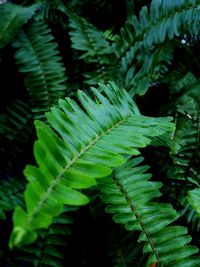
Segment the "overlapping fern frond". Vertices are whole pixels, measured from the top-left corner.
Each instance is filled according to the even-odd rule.
[[[121,29],[120,35],[116,37],[116,41],[114,45],[114,51],[119,59],[125,87],[130,90],[132,95],[136,94],[143,95],[145,94],[149,86],[150,86],[167,71],[167,65],[171,62],[173,58],[172,54],[174,46],[172,40],[169,45],[166,41],[171,40],[177,36],[182,36],[187,33],[190,33],[194,35],[198,34],[200,12],[199,8],[200,4],[199,0],[191,1],[170,1],[166,0],[162,1],[158,0],[152,0],[149,10],[146,6],[142,8],[139,15],[139,19],[134,15],[127,20],[125,27]],[[138,57],[143,59],[142,65]],[[139,83],[138,87],[133,86]]]
[[[139,165],[144,159],[136,157],[130,160],[114,171],[111,177],[102,179],[98,182],[99,187],[103,194],[102,199],[105,203],[109,204],[106,208],[107,212],[116,214],[112,217],[116,223],[124,224],[126,229],[132,231],[142,231],[138,242],[145,241],[143,252],[150,254],[146,266],[149,266],[156,262],[163,264],[165,266],[179,267],[188,266],[200,266],[200,258],[192,255],[199,251],[197,248],[187,244],[191,241],[191,237],[187,233],[187,229],[180,226],[168,226],[178,218],[176,211],[168,204],[154,202],[153,199],[160,196],[159,188],[161,187],[161,182],[150,182],[151,174],[147,173],[148,167]]]
[[[168,177],[173,179],[185,181],[181,188],[181,193],[178,200],[184,209],[180,211],[180,214],[186,218],[187,222],[191,224],[193,231],[199,231],[200,225],[198,206],[199,206],[198,192],[200,185],[199,158],[199,131],[200,127],[199,120],[199,87],[200,89],[199,81],[192,72],[188,72],[184,75],[178,76],[179,71],[176,71],[170,75],[170,88],[173,95],[180,94],[174,108],[175,112],[175,129],[170,147],[170,153],[173,163],[168,173]],[[193,190],[190,189],[197,186],[197,188]],[[184,68],[180,68],[184,71]],[[187,194],[188,198],[186,199]]]
[[[59,6],[60,10],[66,14],[69,18],[71,31],[69,33],[71,37],[72,47],[74,49],[81,51],[80,57],[86,65],[87,70],[82,74],[85,78],[84,82],[87,84],[94,85],[99,82],[103,82],[105,83],[111,80],[116,80],[117,75],[118,63],[111,44],[112,42],[112,38],[106,38],[106,35],[89,22],[84,18],[80,17],[62,5]]]
[[[180,84],[178,84],[175,90],[182,90],[178,87],[182,86],[182,83],[186,83],[186,89],[184,88],[182,89],[183,93],[178,99],[176,103],[176,121],[175,125],[176,127],[173,135],[172,142],[170,146],[171,154],[174,163],[173,166],[174,170],[173,177],[178,179],[195,178],[196,174],[198,171],[198,162],[199,132],[199,113],[198,109],[199,97],[199,81],[189,84],[190,79],[186,80],[188,81],[181,80]],[[195,78],[193,76],[192,80]]]
[[[193,35],[197,35],[199,31],[199,19],[200,9],[199,11],[200,1],[198,0],[189,0],[187,1],[183,0],[179,1],[159,0],[153,0],[148,11],[148,7],[144,6],[141,10],[139,15],[139,19],[134,15],[128,20],[124,28],[121,29],[121,34],[116,40],[116,52],[118,57],[122,57],[128,51],[133,50],[133,54],[137,49],[146,48],[150,48],[154,44],[163,43],[167,38],[172,39],[176,36],[186,33],[190,33]]]
[[[171,177],[176,179],[185,180],[189,174],[190,172],[191,163],[194,158],[196,148],[196,144],[197,130],[196,125],[190,121],[190,119],[186,117],[178,118],[176,124],[176,128],[173,136],[173,140],[170,147],[171,151],[171,156],[173,160],[173,171]]]
[[[1,24],[0,31],[0,48],[4,47],[7,44],[12,41],[17,34],[24,23],[33,16],[37,8],[37,5],[33,5],[29,7],[19,6],[21,5],[15,5],[11,3],[7,3],[0,5],[0,26]]]
[[[160,45],[152,50],[142,51],[137,55],[135,59],[132,58],[132,51],[127,52],[125,56],[121,60],[121,64],[122,82],[124,86],[129,92],[131,96],[137,95],[144,95],[147,91],[149,87],[159,83],[159,81],[164,75],[168,70],[168,66],[170,65],[173,58],[173,47],[170,43],[166,43],[168,44]]]
[[[93,56],[97,54],[100,55],[106,53],[111,53],[111,48],[109,43],[105,38],[102,32],[99,30],[85,19],[80,17],[63,6],[60,6],[60,9],[69,17],[70,23],[70,27],[72,30],[70,33],[72,43],[72,47],[75,49],[80,50],[86,52],[82,55],[82,59],[83,58],[87,56]]]
[[[161,135],[172,130],[173,124],[169,122],[171,118],[154,118],[141,116],[134,102],[125,90],[119,90],[113,82],[107,85],[101,84],[98,89],[91,88],[95,98],[95,102],[83,92],[79,91],[78,95],[81,107],[69,98],[59,101],[59,107],[52,108],[51,112],[47,113],[47,118],[51,128],[40,121],[36,121],[38,140],[35,144],[34,149],[34,155],[39,167],[28,166],[24,172],[26,177],[29,182],[25,191],[26,213],[21,207],[17,207],[14,214],[14,228],[10,240],[10,247],[17,246],[33,242],[37,236],[36,230],[40,228],[47,228],[52,222],[52,218],[63,212],[63,204],[72,205],[84,205],[90,200],[79,190],[88,188],[96,184],[96,178],[108,176],[112,171],[112,167],[120,166],[126,159],[121,155],[135,155],[139,154],[138,149],[144,147],[150,143],[150,138],[154,136]]]
[[[26,32],[21,32],[18,37],[18,38],[13,44],[14,47],[18,48],[18,49],[15,55],[16,59],[16,63],[20,65],[18,70],[26,74],[25,83],[30,94],[30,100],[32,104],[32,109],[35,118],[40,118],[44,116],[44,112],[50,109],[51,106],[57,102],[59,98],[63,98],[66,94],[66,80],[65,69],[62,62],[57,48],[58,44],[54,41],[54,37],[52,36],[51,31],[44,22],[40,21],[34,21],[28,28]]]

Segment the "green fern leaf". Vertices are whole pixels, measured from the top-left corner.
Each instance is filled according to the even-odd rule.
[[[122,167],[116,169],[111,177],[102,179],[98,182],[99,187],[103,194],[102,199],[105,203],[109,204],[106,208],[107,212],[116,214],[112,217],[116,223],[124,224],[127,230],[133,231],[137,230],[141,231],[139,242],[146,241],[143,252],[146,253],[150,253],[149,259],[146,266],[150,266],[153,262],[160,262],[164,264],[164,266],[177,267],[188,266],[189,267],[199,266],[200,262],[200,258],[191,256],[199,251],[195,246],[187,245],[190,241],[191,237],[187,235],[187,228],[176,226],[167,226],[179,218],[176,212],[170,205],[166,204],[152,202],[152,199],[160,196],[159,188],[161,187],[161,183],[148,181],[151,177],[150,173],[145,173],[149,166],[140,166],[139,164],[142,162],[143,158],[135,158],[125,163]]]
[[[199,173],[198,168],[198,164],[194,164],[194,158],[198,163],[198,147],[199,139],[198,112],[199,90],[199,85],[198,81],[191,84],[187,84],[185,91],[178,99],[176,103],[176,118],[175,129],[170,147],[171,152],[171,156],[173,160],[173,165],[171,169],[171,177],[174,178],[183,180],[192,178],[196,179],[196,173]]]
[[[114,50],[120,61],[120,70],[121,68],[123,86],[128,90],[130,90],[132,96],[136,94],[143,95],[147,92],[149,86],[155,85],[157,81],[168,70],[167,65],[171,63],[173,57],[172,54],[174,48],[174,44],[171,40],[178,36],[183,36],[189,32],[193,35],[197,35],[199,28],[198,29],[200,14],[200,0],[190,1],[172,1],[166,0],[162,1],[158,0],[153,0],[149,9],[145,6],[141,10],[138,18],[134,15],[126,21],[125,27],[121,29],[120,35],[116,37],[116,41],[114,44]]]
[[[29,91],[30,95],[30,99],[32,103],[32,110],[35,115],[35,118],[41,118],[44,116],[44,112],[50,109],[50,107],[58,101],[58,99],[64,97],[66,94],[66,88],[65,81],[66,83],[65,68],[61,62],[61,58],[57,49],[58,44],[53,41],[54,38],[50,32],[50,29],[41,21],[34,21],[32,25],[28,28],[27,32],[21,32],[13,45],[14,47],[18,48],[18,49],[15,55],[17,64],[20,64],[19,71],[28,74],[25,78],[25,83]]]
[[[73,30],[70,32],[72,44],[72,48],[83,51],[88,55],[92,56],[96,54],[97,52],[100,56],[101,53],[105,53],[105,50],[109,55],[111,48],[109,44],[109,43],[104,36],[104,34],[100,31],[93,25],[90,23],[84,18],[82,18],[77,15],[73,12],[71,12],[68,8],[61,4],[60,3],[59,9],[69,17],[70,22],[70,26]],[[85,58],[85,55],[81,56]]]
[[[163,43],[167,38],[172,39],[176,36],[189,32],[194,35],[197,35],[199,31],[199,19],[200,9],[199,11],[200,1],[196,0],[187,1],[183,0],[179,1],[159,0],[152,0],[149,11],[146,6],[142,8],[139,15],[139,19],[134,15],[130,18],[128,20],[124,28],[121,29],[121,34],[116,39],[116,53],[118,57],[122,57],[127,51],[134,50],[135,53],[137,49],[146,48],[151,48],[153,44]]]
[[[105,83],[118,77],[117,71],[118,67],[117,59],[114,53],[113,48],[111,44],[108,40],[112,41],[112,37],[109,33],[105,34],[99,30],[93,25],[84,18],[78,16],[65,7],[61,4],[59,7],[61,11],[65,13],[69,18],[71,31],[69,33],[71,37],[72,47],[77,50],[81,51],[80,59],[84,61],[87,66],[87,72],[82,73],[85,78],[85,84],[95,85],[99,82]]]
[[[33,5],[29,7],[24,7],[19,5],[15,5],[10,3],[7,3],[0,5],[0,23],[1,27],[0,28],[0,48],[4,47],[7,44],[12,41],[17,34],[24,23],[33,16],[37,8],[37,5]]]
[[[79,91],[78,96],[82,109],[72,100],[68,98],[59,101],[59,108],[54,107],[47,115],[48,121],[52,128],[39,121],[36,121],[38,140],[35,144],[34,149],[35,158],[39,167],[34,167],[28,166],[24,172],[26,177],[29,182],[25,191],[26,213],[21,207],[17,207],[14,214],[14,228],[10,240],[10,247],[17,246],[33,242],[37,236],[36,230],[40,228],[47,228],[51,223],[53,217],[59,215],[63,210],[63,204],[72,205],[83,205],[88,203],[89,198],[79,191],[96,184],[96,178],[108,176],[112,171],[112,167],[119,166],[124,163],[125,159],[122,155],[135,155],[139,154],[138,149],[144,147],[150,143],[150,138],[172,130],[173,124],[169,122],[171,118],[151,118],[140,115],[136,105],[125,90],[119,90],[113,82],[108,85],[100,85],[99,89],[92,88],[96,100],[94,101],[88,97],[85,93]]]
[[[157,46],[156,49],[148,51],[148,50],[141,51],[137,56],[135,60],[132,60],[132,51],[126,53],[126,54],[121,60],[121,66],[122,80],[124,87],[128,90],[130,95],[133,96],[137,94],[140,95],[144,95],[147,91],[150,86],[155,86],[168,70],[168,65],[170,65],[173,58],[172,54],[173,52],[173,46],[169,43],[165,43],[167,44]],[[137,66],[137,70],[135,67],[133,66]]]

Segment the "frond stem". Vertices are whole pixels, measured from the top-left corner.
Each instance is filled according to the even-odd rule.
[[[113,176],[113,179],[115,183],[119,188],[122,194],[123,194],[131,209],[139,223],[142,229],[142,230],[146,237],[152,249],[154,254],[155,254],[157,261],[160,262],[160,260],[159,256],[152,239],[150,237],[143,223],[140,219],[140,217],[136,211],[136,209],[134,205],[132,200],[129,197],[127,192],[126,191],[117,179]]]
[[[89,149],[94,145],[95,145],[97,141],[98,141],[104,136],[110,132],[115,128],[121,124],[127,119],[130,117],[128,115],[127,117],[121,120],[117,123],[115,124],[104,132],[103,132],[99,135],[91,142],[86,146],[71,160],[68,163],[61,173],[53,180],[50,186],[38,204],[33,210],[33,211],[30,218],[29,216],[28,222],[30,223],[40,210],[43,205],[48,198],[48,197],[59,182],[63,177],[64,173],[74,164],[75,164],[78,159]]]

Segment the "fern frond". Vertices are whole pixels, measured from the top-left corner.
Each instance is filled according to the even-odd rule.
[[[52,128],[39,121],[36,122],[37,134],[39,139],[35,144],[34,149],[35,159],[40,167],[34,167],[28,166],[24,172],[26,177],[29,182],[25,192],[26,212],[20,207],[17,207],[14,214],[14,229],[10,239],[10,247],[17,246],[33,242],[37,236],[36,230],[40,228],[47,228],[51,223],[53,217],[63,212],[63,204],[72,205],[85,205],[90,200],[78,190],[88,188],[96,184],[96,178],[104,177],[110,174],[113,167],[120,166],[126,159],[121,155],[135,155],[139,154],[138,149],[144,147],[150,143],[150,138],[172,130],[173,124],[169,122],[171,118],[153,118],[140,115],[136,105],[125,90],[119,90],[113,82],[107,85],[101,84],[98,89],[91,88],[96,100],[92,100],[84,93],[79,91],[78,95],[81,107],[80,107],[72,100],[68,98],[59,101],[59,108],[54,107],[47,115],[48,121]]]
[[[87,72],[83,73],[85,80],[84,82],[87,84],[94,85],[99,82],[103,82],[105,83],[116,78],[117,78],[117,73],[118,65],[117,60],[110,42],[113,42],[110,33],[109,35],[102,32],[84,18],[78,16],[62,5],[59,6],[61,11],[65,13],[69,18],[71,31],[69,33],[71,37],[72,47],[77,50],[81,51],[80,59],[82,59],[87,65]]]
[[[16,59],[16,63],[20,65],[19,71],[27,74],[25,78],[25,83],[29,91],[30,95],[30,99],[32,103],[32,110],[35,115],[35,118],[41,118],[44,116],[44,112],[50,109],[50,107],[58,101],[58,99],[64,97],[66,94],[66,87],[65,83],[66,81],[65,68],[61,62],[61,58],[57,49],[57,43],[55,42],[50,30],[44,22],[40,21],[35,21],[29,27],[26,32],[21,32],[13,45],[14,47],[18,48],[18,49],[15,55]]]
[[[15,5],[11,3],[6,3],[2,5],[0,5],[0,26],[1,24],[0,31],[0,48],[4,47],[7,44],[12,41],[19,31],[23,24],[27,22],[27,20],[31,18],[34,14],[38,6],[34,5],[33,5],[29,7],[24,7],[19,5]]]
[[[125,163],[122,167],[116,169],[111,177],[101,179],[99,182],[99,187],[103,194],[102,199],[105,203],[109,204],[106,208],[107,212],[116,214],[112,217],[116,223],[124,224],[126,229],[132,231],[137,230],[142,231],[138,241],[146,241],[143,253],[150,253],[149,259],[146,266],[150,266],[153,262],[159,262],[167,266],[174,267],[193,266],[199,266],[200,262],[200,258],[191,256],[199,251],[197,248],[187,244],[191,241],[191,237],[187,233],[187,229],[180,226],[168,226],[178,218],[176,211],[169,205],[165,204],[152,202],[152,199],[160,196],[159,188],[161,187],[161,183],[148,181],[151,177],[150,173],[145,173],[149,166],[142,166],[138,165],[143,161],[143,158],[135,158]]]
[[[198,172],[198,165],[199,159],[198,155],[199,137],[199,127],[198,123],[199,117],[198,111],[199,93],[199,81],[191,84],[188,79],[186,86],[185,92],[179,97],[176,103],[176,118],[175,129],[170,147],[171,152],[171,156],[173,160],[173,165],[171,171],[171,177],[173,178],[185,180],[186,179],[190,180],[196,177],[196,172]]]
[[[174,166],[173,165],[174,171],[174,176],[172,177],[179,179],[186,179],[185,175],[186,171],[190,166],[190,162],[192,159],[195,152],[196,144],[196,140],[197,132],[196,125],[186,118],[179,118],[176,123],[176,128],[174,133],[172,142],[170,146],[171,154],[171,156],[173,160]]]
[[[171,40],[176,36],[182,36],[186,33],[197,34],[200,14],[200,3],[198,0],[185,2],[184,0],[180,1],[170,1],[166,0],[162,1],[158,0],[152,0],[149,11],[146,6],[141,9],[138,20],[135,15],[128,19],[124,28],[121,29],[121,34],[116,37],[116,41],[114,44],[114,50],[120,61],[123,85],[128,90],[130,90],[131,95],[137,94],[141,95],[145,94],[149,86],[153,85],[168,69],[166,66],[172,62],[173,43],[162,42]]]
[[[72,30],[70,33],[72,44],[72,48],[83,51],[89,55],[89,56],[93,56],[97,54],[100,55],[104,53],[110,53],[111,48],[109,43],[105,38],[103,33],[85,19],[80,17],[73,12],[72,12],[64,6],[60,4],[59,9],[69,17],[70,23],[70,27]],[[81,57],[85,57],[85,53],[84,55]]]
[[[159,79],[162,78],[167,71],[168,70],[168,66],[171,62],[173,58],[173,46],[168,43],[167,44],[158,46],[156,49],[148,51],[142,51],[137,55],[135,59],[131,57],[133,56],[132,51],[126,53],[125,57],[121,58],[121,65],[122,81],[124,86],[129,92],[131,96],[137,95],[144,95],[147,91],[149,87],[159,83]]]
[[[179,1],[159,0],[152,0],[149,11],[145,5],[141,10],[139,15],[139,19],[134,15],[128,20],[124,28],[121,29],[121,33],[116,39],[116,53],[119,58],[125,55],[127,52],[132,50],[134,54],[137,49],[141,49],[143,47],[147,48],[151,48],[153,44],[163,43],[167,38],[172,39],[176,36],[183,35],[188,32],[192,34],[197,35],[199,31],[200,4],[200,0],[191,0],[187,1],[183,0]]]
[[[5,211],[10,211],[14,209],[17,205],[19,205],[23,206],[23,193],[25,186],[25,184],[23,180],[21,181],[17,180],[12,178],[12,179],[5,180],[1,181],[0,186],[0,220],[4,220],[6,217]]]

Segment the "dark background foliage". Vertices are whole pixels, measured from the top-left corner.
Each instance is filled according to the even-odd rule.
[[[95,26],[99,31],[104,32],[109,29],[111,33],[107,40],[110,46],[117,50],[112,34],[119,37],[123,49],[127,50],[133,46],[127,33],[120,32],[125,23],[134,14],[138,17],[143,6],[150,7],[151,1],[134,0],[120,1],[109,0],[81,1],[72,0],[60,2],[68,8],[67,15],[59,8],[60,1],[53,0],[51,1],[38,1],[40,6],[33,17],[39,17],[46,22],[58,44],[58,51],[65,68],[64,73],[67,79],[63,97],[68,96],[76,99],[76,90],[80,89],[87,92],[90,85],[96,85],[99,81],[106,82],[112,80],[129,91],[143,115],[154,117],[171,115],[177,125],[176,132],[177,136],[169,146],[166,140],[154,139],[155,145],[142,149],[141,152],[145,159],[144,163],[149,165],[154,181],[161,181],[164,185],[161,190],[161,202],[170,203],[182,215],[177,222],[181,225],[186,226],[193,239],[192,244],[200,247],[200,240],[198,236],[200,225],[199,217],[186,199],[188,191],[198,187],[199,183],[199,137],[200,133],[199,116],[199,67],[200,63],[199,52],[199,41],[198,32],[192,31],[186,26],[187,22],[181,24],[180,29],[181,34],[170,38],[166,35],[165,40],[150,47],[143,47],[133,59],[123,70],[122,63],[124,55],[114,56],[115,52],[108,54],[101,54],[94,40],[93,46],[97,48],[93,56],[89,53],[81,58],[87,52],[72,46],[80,44],[72,41],[74,32],[82,31],[77,27],[84,25],[84,21],[79,21],[80,25],[73,28],[74,14],[88,21],[89,25],[83,26],[89,28]],[[19,38],[16,34],[15,39],[0,50],[0,73],[1,81],[0,104],[0,160],[1,164],[0,173],[2,194],[0,198],[4,197],[3,187],[6,191],[7,182],[12,183],[13,179],[23,186],[11,185],[11,188],[17,188],[12,194],[14,199],[5,208],[6,219],[0,221],[0,266],[33,266],[27,259],[34,255],[34,247],[28,251],[16,250],[10,251],[7,246],[12,227],[13,202],[23,205],[23,198],[17,197],[23,193],[25,185],[23,170],[27,164],[34,164],[33,147],[36,136],[34,124],[35,114],[32,109],[32,100],[25,81],[27,74],[19,71],[20,64],[16,64],[16,53],[17,49],[14,44]],[[129,249],[129,245],[137,242],[138,234],[128,235],[124,229],[112,221],[110,216],[104,213],[105,205],[101,202],[99,193],[94,190],[87,190],[93,201],[87,206],[69,213],[75,223],[67,225],[71,234],[63,233],[63,243],[67,244],[58,250],[62,255],[54,266],[145,266],[146,256],[142,256],[142,247],[138,245]],[[134,86],[140,84],[147,75],[149,80],[147,88],[144,93],[138,89],[133,93]],[[127,74],[132,66],[136,67],[135,73],[139,78],[132,84],[133,78],[128,81]],[[21,6],[29,6],[36,1],[10,1],[14,4]],[[23,31],[27,32],[35,18],[30,18],[22,27]],[[103,81],[99,79],[98,69],[104,70],[107,76]],[[163,51],[150,61],[149,57],[156,54],[156,50],[164,47],[167,52]],[[60,99],[59,93],[52,101],[51,105],[46,107],[46,111]],[[114,260],[122,258],[121,254],[125,255],[127,263],[114,262]],[[149,70],[143,72],[143,68],[149,64]],[[46,266],[41,262],[34,266]],[[144,34],[138,39],[143,41]],[[189,139],[186,133],[191,133]],[[129,45],[123,45],[125,41]],[[196,6],[200,5],[197,0]],[[124,82],[127,77],[128,83]]]

